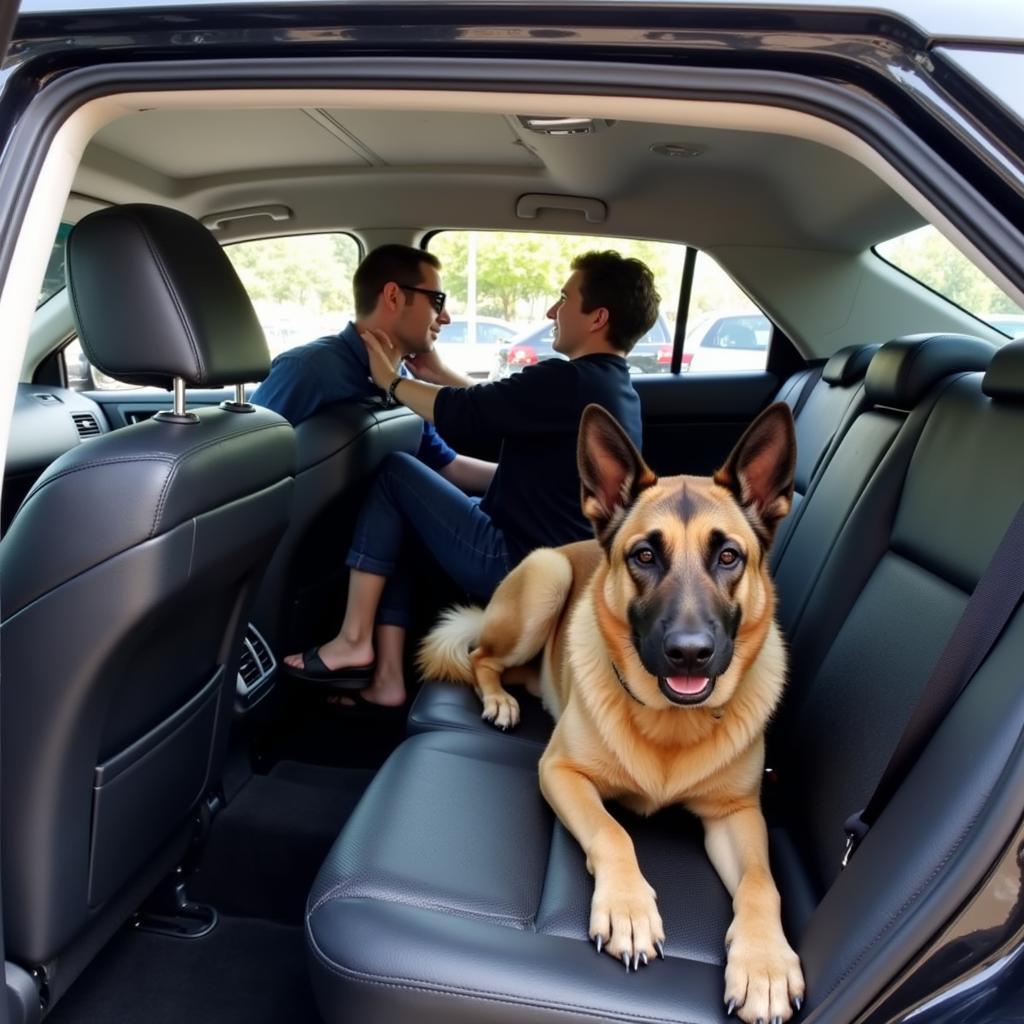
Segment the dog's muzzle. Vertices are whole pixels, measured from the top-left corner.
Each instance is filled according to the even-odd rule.
[[[679,705],[694,705],[702,703],[711,695],[718,675],[727,668],[732,655],[732,643],[717,643],[712,630],[690,630],[675,629],[667,631],[662,638],[661,671],[657,673],[661,692],[670,701]]]

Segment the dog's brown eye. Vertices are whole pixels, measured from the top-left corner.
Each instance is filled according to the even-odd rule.
[[[654,552],[649,548],[639,548],[633,552],[632,556],[635,561],[642,565],[648,566],[653,564],[655,560]]]
[[[733,565],[739,560],[740,556],[738,552],[731,548],[724,548],[719,555],[719,564],[728,567]]]

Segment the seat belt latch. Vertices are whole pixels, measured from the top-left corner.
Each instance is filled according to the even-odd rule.
[[[869,826],[863,821],[863,810],[847,818],[844,824],[844,830],[846,837],[846,844],[840,867],[845,870],[851,857],[868,831]]]

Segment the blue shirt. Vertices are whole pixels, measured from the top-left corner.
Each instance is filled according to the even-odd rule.
[[[353,323],[349,323],[341,333],[322,337],[278,355],[272,362],[269,374],[252,395],[249,401],[275,411],[295,426],[325,406],[339,402],[356,402],[382,397],[383,393],[372,381],[366,348]],[[444,442],[432,424],[425,422],[418,454],[419,459],[435,470],[443,469],[455,458],[456,452]],[[400,373],[407,375],[403,364]]]

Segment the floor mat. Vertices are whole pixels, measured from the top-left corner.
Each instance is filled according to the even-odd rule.
[[[211,934],[200,939],[186,940],[126,929],[119,933],[75,983],[46,1019],[54,1024],[222,1024],[321,1024],[309,983],[302,929],[257,920],[223,917]]]
[[[374,774],[372,770],[334,768],[283,761],[267,776],[254,775],[216,820],[198,867],[188,880],[188,894],[194,901],[213,904],[221,913],[238,916],[258,917],[296,926],[302,923],[306,896],[325,856]]]

